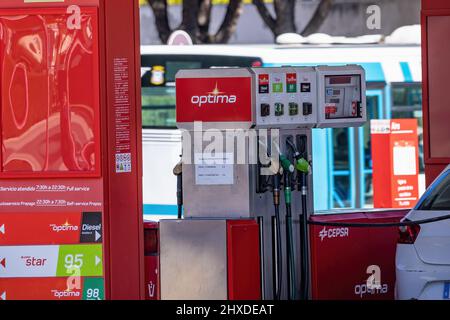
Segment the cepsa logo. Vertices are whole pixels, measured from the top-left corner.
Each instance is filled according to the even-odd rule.
[[[51,230],[57,233],[64,232],[73,232],[78,231],[79,227],[71,224],[67,221],[62,225],[50,224],[50,228],[53,229]]]
[[[220,91],[218,86],[217,82],[213,91],[207,93],[207,95],[203,95],[199,96],[196,95],[191,97],[191,103],[199,107],[202,107],[203,105],[212,104],[233,104],[237,102],[237,97],[234,95],[228,95],[225,93]]]
[[[349,229],[347,228],[333,228],[327,229],[326,226],[319,232],[319,236],[322,242],[325,238],[349,237]]]

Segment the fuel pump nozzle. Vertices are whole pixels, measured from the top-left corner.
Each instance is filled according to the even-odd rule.
[[[308,189],[308,175],[311,169],[311,163],[305,158],[307,153],[307,135],[301,136],[299,142],[303,152],[299,152],[297,147],[293,142],[288,139],[287,143],[291,148],[294,154],[295,162],[295,168],[300,176],[300,179],[297,178],[298,188],[301,193],[301,206],[302,210],[300,220],[301,255],[300,254],[301,268],[301,299],[308,300],[309,296],[309,281],[310,271],[309,267],[308,222],[308,205],[307,201]]]
[[[281,165],[284,170],[284,196],[286,207],[286,249],[287,255],[288,277],[287,281],[288,287],[288,297],[290,301],[296,298],[295,290],[296,286],[294,251],[293,237],[292,226],[292,186],[291,188],[293,174],[295,171],[295,167],[287,157],[283,155],[280,155],[280,161]]]
[[[301,257],[302,264],[301,271],[301,294],[303,300],[308,300],[309,296],[309,283],[310,271],[309,262],[309,258],[308,231],[308,206],[307,202],[308,188],[308,175],[311,167],[309,162],[303,158],[297,160],[296,168],[301,174],[301,193],[302,215],[300,221],[300,237],[302,242]]]
[[[264,147],[268,157],[272,159],[269,169],[272,175],[272,189],[274,209],[275,213],[276,243],[276,260],[273,260],[274,266],[274,270],[276,267],[276,284],[274,284],[275,290],[274,292],[275,300],[281,300],[282,288],[282,270],[283,266],[282,261],[281,229],[280,209],[281,183],[281,177],[283,174],[283,159],[279,158],[274,161],[269,152],[267,146],[260,141],[261,146]],[[278,145],[274,144],[274,147],[277,148],[279,154],[279,149]],[[281,166],[276,162],[280,160]]]
[[[175,166],[173,170],[173,174],[177,177],[177,203],[178,215],[178,219],[182,219],[183,196],[183,189],[182,184],[183,186],[182,179],[182,160],[180,160]]]

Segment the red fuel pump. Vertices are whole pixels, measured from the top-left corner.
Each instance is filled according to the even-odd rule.
[[[365,74],[361,66],[354,66],[322,67],[243,68],[180,70],[176,76],[177,98],[177,127],[182,130],[183,153],[181,165],[177,165],[174,172],[179,178],[177,189],[179,205],[183,204],[183,219],[160,221],[161,299],[307,299],[311,298],[311,265],[308,220],[313,212],[312,185],[312,171],[309,166],[312,159],[311,128],[362,126],[366,122]]]
[[[143,235],[141,189],[141,151],[139,21],[138,1],[106,0],[27,1],[19,0],[2,0],[0,4],[0,106],[1,110],[0,191],[0,293],[1,299],[140,299],[144,297],[143,260]]]

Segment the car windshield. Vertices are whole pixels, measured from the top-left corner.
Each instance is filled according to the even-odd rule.
[[[419,210],[434,210],[438,211],[443,210],[450,210],[450,170],[438,179],[438,180],[431,188],[429,191],[427,191],[422,199],[419,203],[416,209]]]

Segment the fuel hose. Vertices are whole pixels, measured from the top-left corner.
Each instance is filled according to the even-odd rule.
[[[308,231],[307,194],[308,190],[307,185],[307,173],[303,172],[301,173],[302,183],[302,190],[301,201],[302,213],[300,217],[300,227],[301,249],[301,296],[302,300],[308,300],[309,296],[309,280],[308,282],[310,272],[309,267],[309,254]]]
[[[356,223],[334,222],[324,222],[308,220],[309,225],[327,226],[336,227],[344,227],[367,228],[378,228],[397,227],[417,225],[427,224],[450,219],[450,215],[446,215],[437,217],[419,220],[414,221],[408,220],[400,222],[395,223]]]
[[[296,288],[295,265],[295,261],[294,257],[295,255],[293,235],[292,220],[292,190],[291,185],[292,181],[291,179],[295,169],[292,163],[284,155],[280,155],[280,162],[282,166],[284,174],[284,196],[286,207],[286,256],[288,272],[287,271],[288,296],[289,300],[296,300]]]
[[[274,181],[273,184],[274,185],[273,190],[273,198],[275,214],[276,226],[276,249],[277,257],[276,261],[277,275],[277,280],[275,296],[275,300],[281,300],[282,284],[282,255],[281,232],[281,223],[279,205],[280,207],[280,177],[278,173],[273,176]]]
[[[306,154],[306,150],[303,150],[303,154],[301,154],[295,144],[289,139],[287,139],[287,143],[294,153],[295,163],[295,168],[300,176],[299,183],[299,189],[301,192],[301,205],[302,213],[300,216],[300,230],[301,248],[300,252],[301,270],[300,278],[301,276],[300,291],[302,300],[309,300],[309,283],[308,281],[310,272],[309,267],[309,259],[308,226],[308,207],[307,203],[308,189],[308,176],[310,169],[310,164],[304,157]],[[306,141],[304,141],[304,147],[306,147]],[[305,135],[303,139],[307,139]]]

